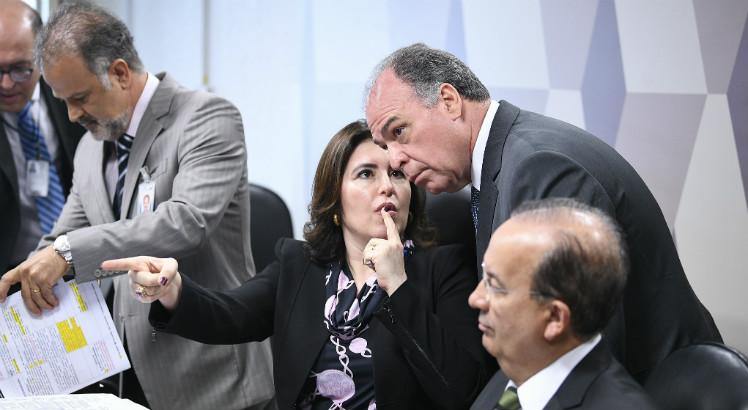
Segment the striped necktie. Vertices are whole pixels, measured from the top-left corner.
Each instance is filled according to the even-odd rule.
[[[50,232],[62,209],[65,202],[65,198],[56,166],[52,160],[44,137],[41,132],[39,125],[33,118],[31,112],[32,102],[30,101],[18,115],[18,130],[23,151],[26,161],[39,160],[45,161],[49,163],[48,180],[48,190],[47,195],[43,197],[39,196],[34,197],[41,229],[45,235]]]
[[[477,235],[478,221],[479,199],[480,195],[480,191],[471,185],[471,212],[474,228]]]
[[[516,387],[512,386],[507,388],[503,393],[497,404],[494,408],[496,410],[520,410],[521,408]]]
[[[120,218],[122,196],[125,179],[127,172],[127,166],[130,152],[134,138],[128,134],[124,134],[115,142],[115,148],[117,159],[118,177],[113,200],[113,208],[116,220]]]

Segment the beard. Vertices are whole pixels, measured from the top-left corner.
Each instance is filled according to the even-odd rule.
[[[115,141],[124,134],[128,127],[130,120],[130,118],[127,112],[123,112],[123,113],[111,119],[105,120],[97,120],[90,116],[84,116],[77,122],[88,130],[96,140],[103,141]]]

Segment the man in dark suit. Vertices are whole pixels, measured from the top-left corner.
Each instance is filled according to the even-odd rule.
[[[61,208],[56,208],[54,198],[56,194],[57,205],[63,203],[70,190],[75,149],[84,132],[83,128],[68,121],[65,104],[52,96],[52,91],[40,77],[40,73],[33,60],[33,42],[43,23],[38,13],[20,0],[0,0],[0,128],[0,228],[0,270],[7,271],[24,260],[55,221]],[[46,192],[44,196],[30,189],[32,179],[45,177]],[[26,114],[39,131],[39,134],[26,132],[25,128],[19,125]],[[46,174],[37,174],[36,160],[48,162]],[[33,148],[26,153],[24,147]],[[47,213],[39,208],[52,211]]]
[[[491,233],[508,218],[512,210],[523,201],[551,197],[572,197],[604,210],[622,226],[631,255],[631,273],[622,306],[607,327],[606,332],[616,356],[641,382],[649,370],[675,349],[702,340],[722,341],[711,317],[693,292],[683,270],[669,230],[657,202],[635,170],[612,148],[592,135],[571,125],[517,108],[505,101],[492,101],[486,88],[467,66],[451,54],[418,43],[396,51],[382,61],[373,74],[367,93],[366,116],[376,142],[389,150],[392,167],[403,170],[410,180],[433,193],[456,191],[471,183],[478,258],[483,255]]]
[[[655,409],[654,405],[643,390],[613,357],[600,333],[614,312],[622,296],[627,274],[627,256],[620,230],[614,221],[600,210],[567,198],[553,198],[523,203],[493,235],[484,258],[484,278],[469,297],[469,304],[480,311],[479,327],[483,333],[482,344],[497,360],[501,369],[489,382],[472,406],[473,410],[560,409]]]

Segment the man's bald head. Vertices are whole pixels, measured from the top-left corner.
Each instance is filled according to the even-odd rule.
[[[510,220],[540,226],[547,230],[552,244],[538,262],[533,277],[533,290],[540,294],[552,296],[565,302],[573,312],[572,328],[576,334],[584,339],[602,330],[612,316],[623,294],[628,271],[628,260],[626,244],[618,224],[609,216],[598,209],[568,198],[551,198],[537,201],[526,202],[514,210]]]
[[[35,38],[41,29],[43,24],[39,13],[22,0],[0,0],[0,26],[0,33],[4,29],[13,29],[13,31],[20,29],[29,29]]]
[[[39,78],[39,71],[35,66],[33,53],[35,40],[42,27],[42,22],[38,13],[24,2],[19,0],[0,0],[0,54],[0,70],[4,71],[0,79],[0,111],[7,112],[20,112],[31,98]],[[20,77],[23,81],[14,81]]]

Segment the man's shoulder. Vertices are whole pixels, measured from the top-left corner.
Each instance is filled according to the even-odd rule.
[[[506,101],[502,101],[494,121],[494,127],[498,126],[496,122],[512,120],[511,124],[504,124],[498,128],[508,130],[504,150],[534,151],[541,150],[563,150],[571,141],[574,146],[588,142],[596,143],[600,140],[589,132],[573,124],[541,114],[516,107]]]
[[[600,371],[599,375],[594,379],[585,393],[581,408],[587,409],[606,408],[614,409],[619,408],[655,409],[657,408],[645,391],[613,357],[607,350],[605,353],[609,358],[609,365]],[[568,377],[573,377],[573,373]]]
[[[202,90],[188,88],[183,86],[167,73],[161,73],[157,76],[161,79],[157,93],[161,92],[172,95],[172,105],[178,108],[195,107],[199,107],[207,105],[223,105],[235,109],[234,105],[224,98],[210,92]]]
[[[498,370],[485,386],[469,410],[492,410],[498,401],[506,387],[508,380],[507,376],[500,370]]]

